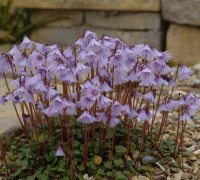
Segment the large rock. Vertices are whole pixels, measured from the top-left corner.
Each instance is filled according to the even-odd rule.
[[[100,10],[121,10],[142,11],[159,11],[160,9],[160,0],[25,0],[27,1],[21,0],[13,0],[13,4],[18,7],[32,8],[41,9],[39,8],[46,9],[81,9]]]
[[[113,30],[98,28],[94,28],[90,27],[89,29],[95,32],[99,35],[107,34],[114,37],[118,37],[128,44],[128,45],[132,45],[136,44],[145,43],[149,44],[154,47],[161,50],[162,48],[163,32],[161,31],[127,31]],[[87,28],[88,27],[84,28],[87,29]]]
[[[81,36],[80,29],[79,27],[75,27],[65,28],[64,27],[58,28],[49,27],[45,27],[37,30],[32,33],[31,38],[32,40],[47,44],[54,44],[67,45],[73,42],[78,38]]]
[[[59,43],[57,44],[67,45],[75,41],[79,38],[81,37],[85,30],[90,30],[95,32],[99,35],[108,34],[108,35],[117,36],[128,44],[131,45],[139,43],[148,43],[153,46],[159,49],[162,49],[162,37],[163,33],[160,31],[124,31],[107,29],[90,27],[91,26],[78,26],[80,27],[62,28],[50,28],[48,27],[39,29],[32,34],[31,39],[40,42],[50,44]]]
[[[200,0],[162,0],[162,8],[163,16],[165,20],[174,22],[178,24],[186,24],[200,26]]]
[[[160,29],[161,25],[161,21],[160,14],[158,13],[127,13],[117,12],[119,13],[107,12],[103,11],[98,13],[94,11],[86,11],[85,17],[87,25],[88,24],[97,27],[103,27],[111,29],[122,29],[133,30],[133,29],[137,30],[156,29]]]
[[[179,61],[185,64],[189,65],[193,65],[200,62],[200,29],[198,28],[185,26],[175,25],[171,24],[167,34],[167,49],[172,55],[175,63]]]
[[[44,21],[45,24],[48,20],[49,23],[46,24],[46,26],[51,27],[68,27],[82,24],[83,22],[83,13],[82,11],[74,10],[70,11],[72,10],[42,10],[36,9],[38,10],[33,9],[35,10],[31,10],[30,16],[31,18],[31,23],[36,24],[39,22]]]

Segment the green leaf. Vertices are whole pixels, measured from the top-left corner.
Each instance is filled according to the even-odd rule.
[[[107,161],[109,162],[104,162],[104,167],[107,169],[111,169],[112,165],[111,167],[111,162]]]
[[[43,174],[39,177],[39,180],[49,180],[49,177],[47,175]]]
[[[100,175],[105,175],[105,173],[103,169],[98,169],[97,174]]]
[[[111,171],[107,171],[106,174],[108,177],[112,177],[113,175]]]
[[[16,177],[20,174],[22,173],[22,169],[18,169],[15,173],[11,174],[11,177]]]
[[[96,170],[97,168],[94,163],[95,162],[91,161],[88,163],[88,167],[92,169],[92,170]]]
[[[45,143],[43,142],[47,141],[48,137],[48,135],[43,133],[42,133],[38,135],[38,143]]]
[[[19,165],[20,165],[22,170],[24,170],[28,168],[28,162],[25,158],[25,160],[21,160],[19,163]]]
[[[115,146],[115,149],[116,153],[121,154],[125,154],[127,151],[128,150],[124,147],[120,145],[116,145],[118,146]]]
[[[82,172],[84,169],[83,165],[79,165],[77,166],[78,170]]]
[[[135,165],[135,161],[133,160],[129,160],[128,162],[127,160],[128,165],[134,166]]]
[[[81,151],[76,149],[75,151],[74,149],[74,154],[77,155],[81,155],[83,153]]]
[[[142,166],[141,169],[145,171],[153,171],[153,168],[150,166]]]
[[[35,180],[36,176],[35,178],[35,175],[30,176],[26,177],[26,180]]]
[[[80,144],[78,140],[77,142],[75,139],[74,143],[74,147],[79,147]]]
[[[115,174],[115,176],[116,180],[129,180],[127,179],[129,178],[124,175],[123,174],[121,171],[117,171]]]
[[[123,168],[124,166],[124,162],[121,158],[119,159],[114,160],[114,164],[116,167],[120,167]]]
[[[122,172],[124,173],[123,174],[126,176],[130,176],[131,174],[131,172],[126,170]]]
[[[170,170],[173,172],[177,172],[181,169],[180,168],[174,167],[170,167]]]

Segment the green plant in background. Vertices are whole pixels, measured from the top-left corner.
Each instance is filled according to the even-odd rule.
[[[27,28],[30,24],[28,11],[25,9],[16,9],[12,7],[12,0],[8,0],[4,2],[1,2],[0,7],[0,43],[12,42],[16,42],[21,40],[24,34],[26,34],[28,29]]]
[[[6,0],[1,2],[0,3],[0,44],[5,43],[15,43],[20,41],[23,39],[24,35],[29,35],[34,31],[39,28],[51,22],[62,19],[71,19],[66,15],[59,15],[52,17],[42,18],[38,21],[34,23],[31,23],[30,18],[30,10],[26,9],[16,8],[12,7],[12,0]]]
[[[9,147],[0,142],[1,156],[0,174],[15,179],[42,179],[80,179],[87,174],[98,179],[108,178],[106,179],[127,180],[135,174],[141,174],[152,178],[158,166],[165,170],[163,166],[168,165],[172,173],[183,169],[183,157],[189,153],[184,149],[184,135],[187,122],[192,120],[200,105],[200,100],[193,93],[184,94],[180,92],[177,96],[174,92],[178,82],[189,78],[192,72],[184,65],[179,64],[177,68],[173,69],[168,66],[171,56],[166,52],[161,52],[146,44],[140,44],[129,47],[119,39],[104,35],[99,38],[94,32],[86,31],[82,37],[66,48],[56,45],[46,45],[31,41],[26,36],[21,44],[17,44],[8,52],[0,55],[0,75],[4,78],[8,92],[0,98],[0,104],[5,105],[8,100],[12,102],[23,131],[23,135],[16,137]],[[171,120],[176,134],[165,140],[164,135]],[[15,80],[11,84],[16,88],[12,90],[5,75],[12,73]],[[20,113],[16,107],[18,104],[22,108]]]

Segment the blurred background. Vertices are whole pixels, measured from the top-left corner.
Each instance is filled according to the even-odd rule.
[[[33,40],[48,44],[52,44],[57,43],[65,46],[73,42],[83,34],[85,30],[90,30],[95,32],[100,35],[104,34],[108,34],[113,36],[117,36],[130,45],[141,43],[147,43],[161,50],[168,50],[173,57],[174,62],[182,62],[188,65],[192,65],[200,63],[200,0],[0,0],[0,52],[5,52],[15,43],[20,42],[25,34]]]

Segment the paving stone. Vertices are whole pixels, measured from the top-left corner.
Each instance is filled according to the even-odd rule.
[[[161,25],[161,18],[159,13],[127,13],[119,12],[117,13],[113,12],[109,12],[103,11],[98,13],[95,11],[86,11],[85,14],[86,23],[93,26],[98,27],[102,27],[112,29],[125,29],[130,30],[134,29],[137,30],[156,29],[160,29]]]
[[[20,125],[17,118],[14,108],[11,102],[9,102],[5,105],[0,105],[0,140],[4,142],[8,142],[19,130],[20,129]],[[7,91],[7,89],[4,80],[0,80],[0,96],[3,96]],[[11,79],[8,79],[8,82],[11,82]],[[19,108],[18,109],[19,111]]]
[[[17,7],[20,7],[42,9],[80,9],[101,10],[122,10],[141,11],[159,11],[160,9],[160,0],[41,0],[26,0],[26,4],[23,0],[13,0],[13,4]]]
[[[162,0],[162,13],[165,20],[174,22],[178,24],[186,24],[200,26],[200,0]]]
[[[47,27],[69,27],[79,25],[83,23],[83,13],[82,11],[74,10],[70,11],[72,10],[47,10],[33,9],[35,10],[31,10],[30,15],[32,24],[37,23],[43,20],[45,21],[43,22],[51,21],[51,22],[46,24]]]
[[[200,62],[199,50],[200,46],[200,29],[198,28],[193,27],[183,26],[172,24],[169,29],[167,35],[167,49],[172,56],[173,57],[173,61],[178,63],[179,61],[183,63],[188,65],[192,65],[196,64]]]

